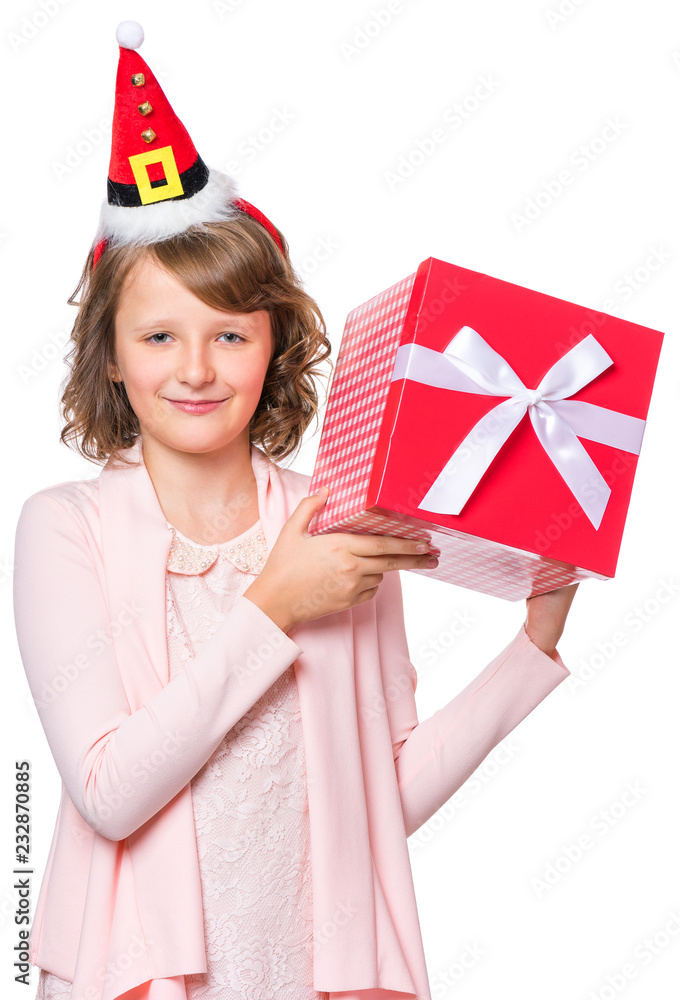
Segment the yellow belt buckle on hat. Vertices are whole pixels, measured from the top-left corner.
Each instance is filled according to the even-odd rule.
[[[144,205],[172,198],[184,193],[172,147],[169,145],[161,148],[130,156],[129,160],[142,203]],[[149,177],[147,167],[159,162],[163,167],[167,184],[152,188]]]

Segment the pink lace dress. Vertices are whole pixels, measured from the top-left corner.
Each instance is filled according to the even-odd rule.
[[[292,663],[226,736],[191,782],[203,902],[207,972],[185,975],[188,1000],[326,1000],[329,995],[313,989],[312,906],[308,813],[303,740],[294,669]],[[247,589],[267,559],[266,544],[260,521],[231,541],[200,547],[167,523],[173,534],[166,575],[167,634],[170,677],[174,676],[211,636],[237,598]],[[71,1000],[71,984],[41,969],[36,1000]]]

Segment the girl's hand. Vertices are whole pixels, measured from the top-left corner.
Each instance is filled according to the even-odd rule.
[[[531,641],[548,655],[553,655],[557,643],[562,634],[567,615],[579,584],[575,583],[552,591],[531,597],[526,599],[527,615],[524,627]]]
[[[366,602],[374,597],[386,571],[426,567],[432,556],[418,552],[419,541],[387,535],[367,535],[338,532],[311,536],[306,530],[312,518],[327,500],[327,493],[304,497],[283,527],[260,574],[243,594],[262,609],[284,632],[295,625]]]

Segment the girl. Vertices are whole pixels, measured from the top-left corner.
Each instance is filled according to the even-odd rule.
[[[69,376],[62,399],[63,439],[103,466],[98,479],[63,483],[35,493],[23,506],[17,527],[14,584],[17,635],[28,682],[63,784],[60,807],[31,933],[30,961],[41,968],[37,997],[53,1000],[265,1000],[391,1000],[430,997],[406,841],[454,793],[496,744],[569,674],[556,649],[576,586],[528,599],[526,622],[505,649],[453,700],[419,724],[397,570],[434,565],[418,542],[397,537],[340,533],[312,536],[306,530],[328,493],[307,496],[310,477],[276,464],[294,454],[319,405],[314,378],[330,351],[323,318],[292,269],[286,241],[280,231],[208,168],[198,196],[213,182],[223,199],[208,207],[189,192],[201,166],[184,166],[178,148],[172,149],[183,191],[181,222],[124,235],[109,211],[82,272]],[[121,41],[120,86],[150,87],[151,72]],[[109,177],[109,208],[121,208],[125,182]],[[143,96],[158,110],[163,96],[159,89]]]

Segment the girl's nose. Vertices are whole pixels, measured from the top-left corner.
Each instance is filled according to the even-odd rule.
[[[185,350],[178,364],[176,374],[179,381],[194,385],[199,385],[214,378],[214,371],[210,357],[209,352],[200,348]]]

